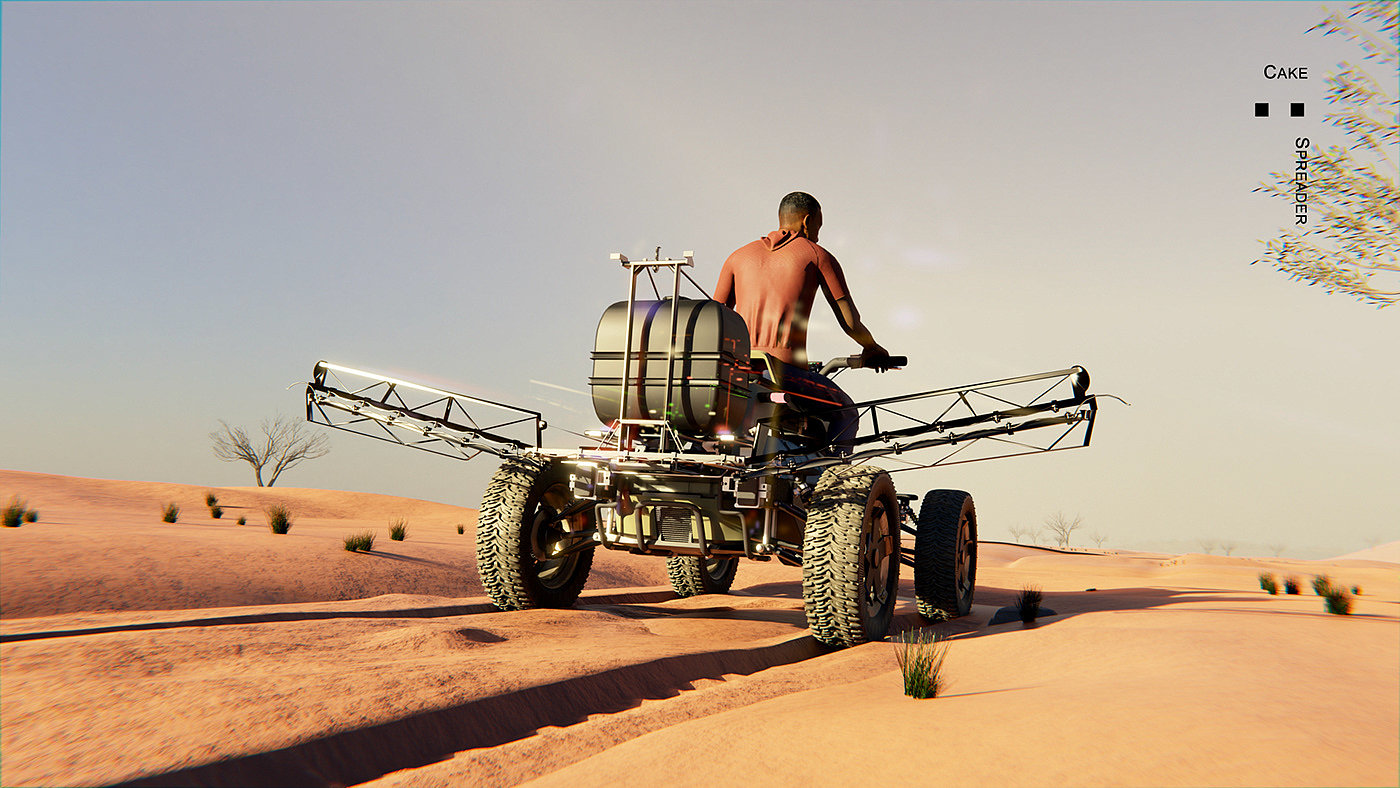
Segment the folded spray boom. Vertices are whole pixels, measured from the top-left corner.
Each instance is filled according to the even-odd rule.
[[[539,412],[322,361],[316,364],[306,390],[308,421],[466,461],[485,453],[501,457],[525,453],[604,460],[622,457],[634,462],[663,464],[675,460],[728,466],[745,465],[746,475],[759,476],[779,469],[803,471],[884,457],[901,466],[890,471],[908,470],[1089,446],[1097,408],[1096,395],[1088,394],[1089,374],[1080,367],[855,403],[864,429],[852,442],[852,453],[844,457],[790,454],[742,459],[732,456],[689,453],[678,449],[667,452],[625,452],[605,442],[594,448],[545,448],[541,439],[547,424]],[[904,456],[920,450],[917,460]]]
[[[534,411],[321,361],[316,364],[306,390],[307,420],[314,422],[450,457],[468,460],[485,453],[503,457],[528,448],[538,448],[546,425],[541,415]]]

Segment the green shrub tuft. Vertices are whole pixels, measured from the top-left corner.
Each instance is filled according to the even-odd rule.
[[[361,533],[348,535],[344,537],[344,543],[346,551],[372,550],[375,536],[373,531],[366,531]]]
[[[39,513],[37,510],[29,509],[24,513],[24,521],[31,523],[36,523],[39,519]]]
[[[215,494],[211,492],[207,492],[205,499],[206,506],[210,507],[214,507],[218,504],[218,500]]]
[[[458,524],[457,527],[457,533],[460,534],[464,534],[464,527],[462,524]]]
[[[1350,614],[1352,606],[1352,597],[1346,590],[1339,587],[1331,587],[1323,594],[1327,611],[1332,614],[1345,615]]]
[[[930,628],[914,631],[907,631],[893,638],[896,658],[903,677],[905,695],[919,699],[934,698],[946,688],[946,679],[942,671],[948,648],[948,641],[941,639]]]
[[[3,511],[3,523],[5,527],[19,527],[24,519],[27,511],[27,505],[25,500],[15,494],[6,505]]]
[[[1258,576],[1260,588],[1272,595],[1278,595],[1279,589],[1276,580],[1273,574],[1268,572],[1260,572]]]
[[[1351,592],[1353,596],[1358,596],[1362,595],[1362,588],[1358,585],[1353,585],[1351,588]]]
[[[390,521],[389,531],[391,540],[398,541],[403,541],[406,535],[407,523],[406,519],[401,518]]]
[[[165,523],[173,523],[177,522],[180,511],[180,507],[175,502],[170,502],[165,505],[162,511],[162,518]]]
[[[1043,599],[1042,590],[1036,585],[1024,585],[1018,597],[1016,605],[1019,616],[1023,623],[1033,623],[1040,613],[1040,604]]]
[[[1327,574],[1316,576],[1315,575],[1310,583],[1316,595],[1321,596],[1326,596],[1329,591],[1333,589],[1331,578]]]
[[[223,508],[217,505],[213,505],[215,506],[210,507],[210,514],[213,519],[221,519],[223,512]]]
[[[275,534],[287,534],[294,523],[289,508],[282,504],[274,504],[264,508],[270,530]]]
[[[1287,577],[1284,582],[1284,588],[1286,593],[1292,595],[1296,595],[1300,594],[1300,581],[1295,577]]]
[[[241,526],[246,525],[246,517],[240,516],[237,521],[237,525]]]

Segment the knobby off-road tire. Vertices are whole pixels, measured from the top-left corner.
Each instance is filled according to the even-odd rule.
[[[883,638],[889,627],[896,607],[899,561],[899,510],[894,485],[885,471],[867,466],[843,466],[831,468],[822,473],[809,503],[802,556],[804,607],[809,626],[816,640],[832,646],[851,646]]]
[[[738,558],[705,558],[693,556],[672,556],[667,558],[667,572],[672,588],[679,597],[688,597],[706,594],[728,594],[734,580],[738,565]]]
[[[915,548],[915,593],[919,613],[928,620],[938,620],[966,615],[971,611],[976,576],[977,530],[975,507],[970,493],[958,490],[931,490],[923,498],[916,529]]]
[[[549,524],[550,520],[573,501],[563,469],[537,458],[508,458],[494,474],[486,490],[480,510],[477,531],[477,554],[479,574],[491,601],[502,610],[519,610],[544,607],[560,608],[572,605],[584,586],[592,564],[594,550],[592,546],[556,559],[540,558],[540,550],[547,554],[550,543],[559,539],[564,523]],[[577,531],[587,526],[591,511],[570,518],[569,527]]]

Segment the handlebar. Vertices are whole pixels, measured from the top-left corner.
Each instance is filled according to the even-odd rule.
[[[826,375],[841,369],[850,369],[869,368],[884,371],[903,367],[907,365],[908,361],[906,356],[888,356],[882,359],[878,359],[867,365],[861,355],[853,355],[846,357],[838,357],[830,360],[820,367],[819,374]]]

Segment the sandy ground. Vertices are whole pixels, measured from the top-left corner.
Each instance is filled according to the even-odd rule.
[[[193,487],[0,471],[0,502],[18,493],[40,512],[40,522],[0,531],[0,785],[373,785],[377,786],[752,784],[1067,785],[1398,785],[1400,776],[1400,543],[1325,562],[1091,551],[1069,554],[984,542],[974,615],[932,627],[950,638],[946,695],[922,702],[905,697],[888,642],[834,652],[816,645],[804,629],[799,570],[746,562],[731,595],[675,599],[659,560],[600,551],[586,594],[575,609],[501,613],[486,603],[475,575],[472,510],[415,500],[321,490]],[[1055,614],[1031,626],[988,622],[1027,583],[1039,584]],[[1351,616],[1328,615],[1306,581],[1318,573],[1362,589]],[[1260,570],[1303,580],[1304,596],[1268,596],[1257,587]],[[289,535],[270,534],[261,507],[275,501],[291,506],[296,519]],[[379,532],[373,554],[346,553],[341,537],[366,528]],[[215,492],[227,513],[213,521],[203,503],[206,491]],[[408,540],[389,541],[388,520],[408,519]],[[159,521],[167,500],[183,506],[179,523]],[[923,627],[907,601],[895,627]],[[912,576],[904,570],[903,597],[912,597]]]

